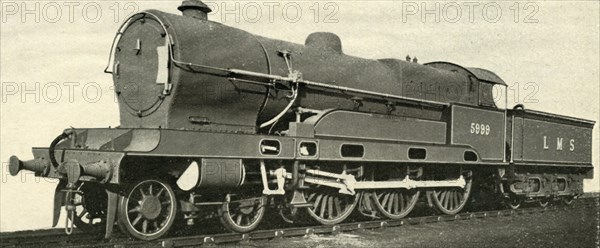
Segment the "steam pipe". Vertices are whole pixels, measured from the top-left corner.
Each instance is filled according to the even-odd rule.
[[[55,148],[58,143],[65,139],[69,137],[73,132],[72,130],[67,130],[65,131],[54,139],[51,143],[49,147],[49,158],[51,163],[54,168],[57,168],[59,165],[55,157]]]

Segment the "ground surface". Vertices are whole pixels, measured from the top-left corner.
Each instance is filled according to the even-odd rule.
[[[600,247],[599,237],[600,213],[600,207],[596,198],[595,207],[591,207],[552,212],[488,218],[397,227],[378,230],[366,230],[355,232],[321,236],[313,235],[305,237],[292,238],[248,243],[243,246],[266,247],[396,247],[535,247]]]
[[[450,248],[455,247],[596,247],[600,247],[600,198],[590,198],[574,203],[575,207],[570,209],[529,214],[517,214],[509,216],[478,218],[464,220],[414,225],[405,224],[399,227],[390,227],[382,229],[364,230],[333,235],[312,235],[301,237],[267,240],[253,241],[237,244],[223,245],[227,247],[282,247],[286,248],[305,247],[438,247]],[[91,246],[102,244],[106,247],[147,247],[161,243],[141,243],[121,245],[125,242],[131,241],[123,235],[115,233],[112,242],[103,242],[101,237],[75,235],[71,236],[64,236],[64,231],[58,229],[45,231],[52,234],[44,238],[32,237],[38,231],[29,231],[14,233],[0,233],[0,246],[8,245],[15,247],[15,243],[8,244],[2,239],[10,236],[21,237],[16,246],[38,247]],[[212,233],[224,232],[215,227],[220,225],[216,224],[205,224],[207,229],[214,229]],[[58,237],[62,243],[47,243],[45,239],[55,240]],[[207,233],[206,229],[200,233]]]

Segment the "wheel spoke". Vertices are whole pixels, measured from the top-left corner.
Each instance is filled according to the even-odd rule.
[[[327,213],[329,218],[332,218],[334,216],[333,213],[333,198],[331,195],[328,199],[327,205],[328,211]]]
[[[327,197],[329,196],[325,195],[323,198],[320,211],[320,215],[319,216],[323,218],[324,218],[325,208],[327,204]]]
[[[390,193],[389,193],[385,194],[385,195],[382,202],[381,203],[382,206],[386,206],[387,203],[389,199]]]
[[[142,231],[143,233],[147,233],[148,220],[144,220],[142,224]]]
[[[148,188],[149,195],[153,195],[153,184],[149,184],[149,190]]]
[[[459,196],[460,195],[461,195],[458,191],[456,195],[455,193],[453,200],[454,199],[455,206],[458,207],[460,205],[460,201],[458,200]]]
[[[157,198],[161,196],[161,195],[164,191],[166,189],[162,188],[161,188],[156,195]]]
[[[313,208],[316,210],[318,206],[320,201],[323,196],[324,195],[321,194],[317,195],[317,197],[314,203]]]
[[[383,195],[383,193],[379,194],[375,193],[375,195],[377,199],[377,201],[379,201]]]
[[[450,192],[443,192],[445,193],[444,196],[443,204],[444,208],[448,209],[448,202],[449,198],[448,196]]]
[[[392,213],[397,214],[399,211],[399,198],[403,197],[402,196],[402,194],[400,194],[396,193],[394,199],[394,212]]]
[[[253,213],[258,213],[256,212],[262,211],[263,206],[262,203],[263,202],[257,202],[256,206],[254,206],[254,210]]]
[[[236,222],[238,225],[241,225],[241,221],[242,221],[243,216],[241,213],[237,215]]]
[[[403,194],[402,193],[402,197],[400,199],[400,210],[403,211],[407,208],[404,207],[409,203],[409,197],[407,193],[406,196]],[[406,204],[405,202],[406,200]]]
[[[334,202],[335,202],[335,206],[337,214],[338,215],[340,215],[342,213],[341,204],[339,197],[335,197]]]
[[[461,204],[460,200],[459,202],[458,200],[458,196],[463,193],[459,191],[461,190],[458,190],[454,192],[453,197],[451,200],[452,200],[453,204],[453,208],[458,208]]]
[[[138,225],[137,224],[142,218],[142,214],[138,214],[136,218],[136,219],[133,220],[135,221],[132,221],[132,224],[131,222],[132,226]]]
[[[440,202],[444,202],[443,201],[445,198],[447,192],[445,191],[441,191],[439,196],[438,198]]]
[[[390,198],[388,198],[387,209],[388,212],[391,212],[392,206],[394,201],[393,200],[395,196],[393,193],[390,193]]]
[[[129,213],[135,213],[140,212],[141,208],[140,206],[137,207],[132,209],[127,212]]]

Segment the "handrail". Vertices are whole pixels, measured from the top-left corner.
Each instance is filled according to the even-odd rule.
[[[401,96],[360,89],[353,88],[328,84],[317,82],[301,79],[298,80],[298,82],[306,85],[311,86],[341,91],[375,96],[380,97],[386,99],[391,99],[424,103],[431,105],[438,106],[449,106],[449,103],[434,101]],[[292,82],[295,80],[294,78],[275,75],[271,75],[243,70],[235,69],[228,69],[231,73],[253,77],[257,77],[262,78],[279,81]]]

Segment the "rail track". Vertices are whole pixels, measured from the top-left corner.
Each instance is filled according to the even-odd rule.
[[[454,221],[464,221],[472,219],[532,214],[538,214],[547,212],[564,211],[577,208],[583,208],[600,207],[600,198],[594,197],[577,199],[572,205],[555,205],[544,208],[538,207],[530,207],[514,210],[509,209],[469,212],[452,215],[440,215],[411,217],[399,220],[379,220],[361,221],[330,226],[312,226],[281,228],[277,228],[265,230],[258,230],[247,234],[233,233],[225,233],[172,237],[150,242],[132,240],[117,232],[111,240],[103,240],[101,235],[94,235],[78,232],[66,237],[61,229],[57,229],[0,234],[2,247],[195,247],[208,244],[228,244],[259,240],[302,236],[314,234],[321,235],[349,232],[365,229],[378,229],[430,223]]]

